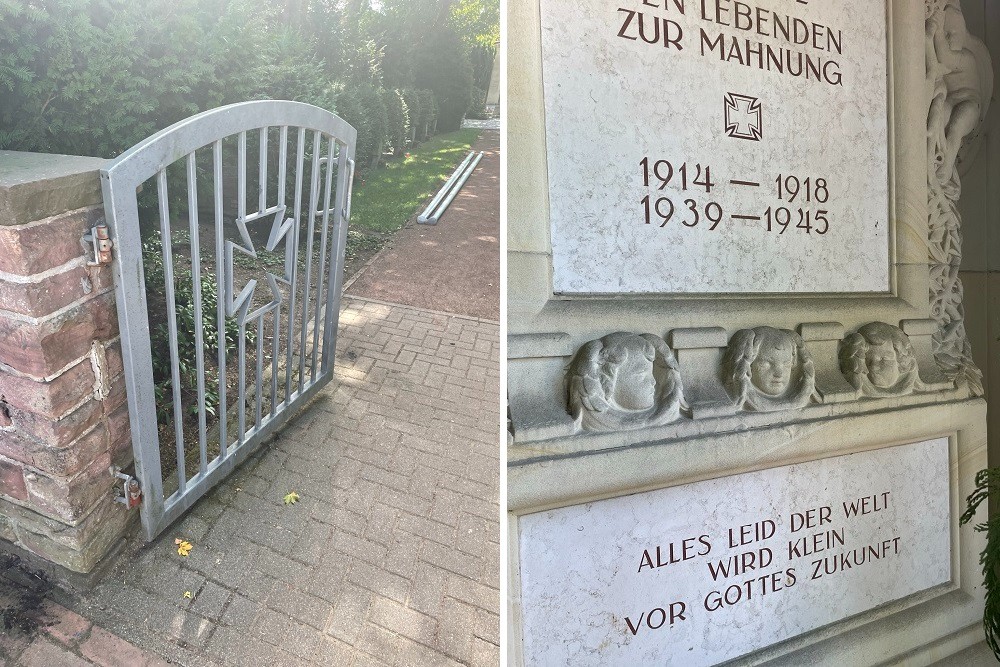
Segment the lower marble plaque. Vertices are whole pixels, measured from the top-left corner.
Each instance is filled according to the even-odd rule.
[[[931,440],[764,470],[526,515],[520,518],[520,558],[523,652],[525,665],[710,665],[729,660],[951,580],[948,438]]]

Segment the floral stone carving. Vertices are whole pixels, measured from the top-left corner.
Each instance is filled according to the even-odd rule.
[[[610,431],[640,428],[664,424],[678,419],[683,400],[681,380],[677,362],[672,352],[663,340],[651,334],[638,334],[617,332],[589,342],[580,348],[569,367],[568,378],[569,409],[579,425],[589,431]]]
[[[802,338],[793,331],[763,326],[737,331],[730,341],[723,358],[722,365],[724,384],[738,408],[763,412],[802,408],[809,403],[815,391],[815,374],[813,360],[805,348]]]
[[[959,0],[937,0],[926,4],[925,41],[928,102],[928,243],[931,276],[930,297],[932,317],[938,322],[939,330],[934,337],[934,354],[943,371],[951,378],[965,380],[976,395],[983,395],[982,372],[974,365],[964,323],[963,287],[958,275],[961,262],[961,218],[958,208],[961,186],[958,168],[970,143],[985,117],[992,92],[993,73],[989,52],[981,41],[968,33]]]
[[[915,352],[909,338],[897,327],[879,322],[873,322],[862,327],[855,333],[848,335],[840,344],[840,365],[844,375],[861,396],[870,397],[902,396],[924,388],[919,378]]]

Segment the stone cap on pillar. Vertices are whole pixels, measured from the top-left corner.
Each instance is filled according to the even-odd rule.
[[[92,157],[48,154],[0,150],[0,226],[19,225],[88,206],[99,205],[102,201],[102,195],[99,170],[107,164],[108,160]]]

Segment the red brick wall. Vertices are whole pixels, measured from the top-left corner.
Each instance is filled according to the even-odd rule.
[[[124,465],[132,460],[118,326],[110,267],[87,266],[91,254],[80,239],[103,214],[96,159],[0,152],[0,537],[77,572],[89,572],[124,531],[129,512],[113,502],[111,462]]]

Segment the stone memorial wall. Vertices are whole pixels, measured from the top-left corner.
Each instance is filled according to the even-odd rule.
[[[937,440],[831,458],[526,515],[521,522],[522,591],[525,610],[525,653],[528,664],[588,663],[695,666],[715,664],[950,580],[951,570],[949,541],[948,440]]]
[[[597,1],[541,0],[546,132],[551,210],[554,291],[558,293],[722,293],[887,292],[889,288],[889,229],[886,24],[884,1],[820,2],[701,0],[651,0],[610,4]]]
[[[900,0],[645,0],[608,5],[591,0],[509,0],[508,464],[510,651],[514,664],[833,664],[930,663],[982,640],[981,536],[957,524],[962,504],[987,461],[984,389],[963,325],[959,162],[971,152],[991,96],[990,56],[968,30],[958,0],[913,3]]]

